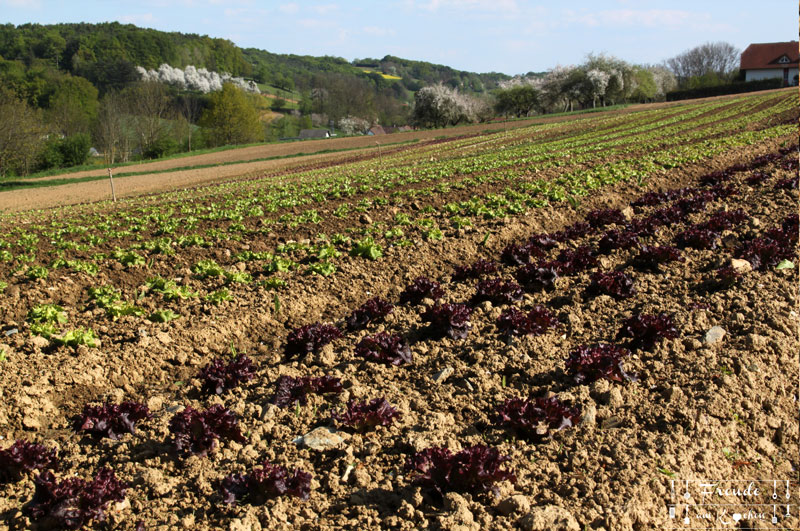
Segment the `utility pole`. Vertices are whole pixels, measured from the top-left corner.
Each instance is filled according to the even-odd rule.
[[[112,170],[109,166],[108,171],[108,173],[110,181],[111,190],[113,202],[117,201],[115,193],[114,183],[113,181]]]

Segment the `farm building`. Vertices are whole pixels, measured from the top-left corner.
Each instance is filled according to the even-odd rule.
[[[299,138],[303,140],[308,139],[316,139],[331,138],[330,131],[321,129],[304,129],[300,131]]]
[[[798,62],[800,58],[800,53],[798,49],[798,41],[750,44],[741,55],[740,70],[744,72],[746,81],[758,80],[772,78],[783,78],[783,85],[798,85]]]

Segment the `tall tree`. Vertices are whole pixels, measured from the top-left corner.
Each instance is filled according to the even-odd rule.
[[[264,134],[263,127],[256,109],[246,93],[231,83],[225,83],[222,90],[211,94],[209,98],[209,106],[203,114],[200,123],[206,130],[207,138],[210,144],[215,146],[248,143],[263,140]]]
[[[26,102],[19,99],[9,90],[0,88],[0,114],[3,124],[0,128],[0,175],[5,175],[12,171],[24,174],[28,173],[36,157],[44,139],[46,130],[36,110],[29,107]]]
[[[686,51],[666,61],[666,65],[676,76],[679,86],[684,87],[689,85],[691,78],[707,76],[716,77],[721,81],[728,80],[739,64],[740,50],[726,42],[706,43]]]
[[[171,117],[171,109],[167,89],[162,83],[155,81],[139,82],[125,91],[126,106],[133,119],[133,124],[136,134],[138,145],[142,155],[153,154],[157,150],[157,145],[164,141],[168,133],[166,125],[166,120]]]

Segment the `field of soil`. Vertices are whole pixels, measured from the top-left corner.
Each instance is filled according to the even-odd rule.
[[[169,304],[181,317],[164,324],[132,314],[113,319],[86,295],[90,288],[111,285],[149,314],[166,304],[143,286],[156,274],[198,293],[232,287],[220,277],[200,278],[191,264],[207,258],[262,279],[240,253],[267,251],[308,234],[282,227],[269,234],[257,232],[258,222],[247,220],[245,238],[187,250],[177,258],[152,254],[144,266],[103,265],[96,275],[53,268],[47,278],[26,278],[24,270],[2,265],[7,286],[1,297],[0,451],[19,438],[57,449],[61,464],[56,476],[89,478],[106,466],[128,485],[124,502],[110,505],[97,529],[244,529],[645,530],[670,528],[669,506],[684,514],[686,482],[764,480],[769,489],[748,502],[771,503],[773,481],[790,481],[791,503],[797,504],[800,463],[797,407],[800,370],[798,331],[797,136],[772,138],[649,175],[643,184],[629,179],[601,188],[575,204],[565,201],[447,231],[446,238],[387,247],[377,261],[343,255],[333,276],[288,274],[289,284],[273,291],[256,282],[235,288],[235,298],[216,305],[187,297]],[[487,488],[433,488],[406,466],[413,454],[435,446],[455,452],[485,444],[507,458],[500,466],[514,475]],[[219,487],[230,474],[249,473],[266,461],[313,474],[307,501],[285,496],[227,504]],[[174,451],[170,422],[188,407],[201,410],[222,404],[237,416],[243,440],[222,440],[204,457]],[[97,440],[72,428],[84,405],[129,400],[145,403],[153,417],[137,422],[135,434]],[[527,431],[498,423],[496,411],[507,399],[555,397],[578,410],[575,425]],[[442,337],[423,317],[436,296],[402,304],[403,289],[421,275],[441,284],[441,303],[466,304],[471,310],[464,337]],[[30,309],[47,302],[65,308],[69,324],[94,328],[101,342],[96,348],[58,346],[31,332]],[[32,517],[35,472],[0,483],[0,529],[49,528],[53,522]],[[228,362],[244,352],[256,366],[253,378],[219,394],[207,393],[200,372],[216,357]],[[334,420],[350,400],[363,402],[384,397],[399,414],[392,424],[359,431]],[[343,388],[340,394],[309,394],[307,403],[273,404],[280,377],[339,377]],[[619,362],[603,368],[611,378],[580,377],[566,362],[577,350],[612,343],[628,350]],[[381,332],[401,336],[410,346],[411,362],[395,365],[372,362],[358,354],[359,342]],[[287,354],[287,338],[296,328],[316,322],[336,324],[343,336],[306,354]],[[557,322],[536,334],[514,335],[503,332],[497,319],[512,310],[549,312]],[[8,216],[0,227],[6,236],[46,228],[83,210]],[[624,323],[638,315],[660,316],[674,325],[673,337],[637,341],[626,333]],[[559,270],[553,285],[525,282],[527,255],[515,261],[510,244],[524,245],[540,241],[530,261]],[[354,310],[375,296],[394,304],[393,312],[353,331],[344,324]],[[523,285],[513,300],[475,298],[479,281],[494,277]],[[730,219],[706,245],[681,245],[682,233],[694,225]],[[622,272],[634,288],[617,297],[594,287],[597,272]],[[738,529],[798,529],[798,506],[788,518],[740,521]],[[456,269],[480,259],[496,262],[497,271],[482,278],[456,279]],[[359,216],[361,226],[397,218],[398,207],[387,203]],[[459,198],[446,195],[414,198],[409,211],[436,210]],[[674,260],[655,265],[640,255],[656,246],[681,246]],[[790,246],[756,255],[754,242],[775,237],[780,227]],[[635,244],[613,248],[602,237],[612,231],[637,233]],[[337,220],[323,211],[326,220],[308,231],[345,232],[349,220]],[[37,257],[55,255],[53,244],[43,236],[35,243]],[[458,193],[484,195],[502,187],[488,184]],[[743,498],[720,494],[714,501],[738,508]],[[692,529],[709,527],[692,513]],[[700,503],[698,490],[687,501]],[[557,169],[541,173],[556,179]]]

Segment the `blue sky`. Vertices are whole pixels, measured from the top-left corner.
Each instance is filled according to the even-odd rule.
[[[658,63],[705,41],[726,41],[743,50],[749,43],[797,40],[797,4],[786,0],[720,0],[716,1],[612,0],[603,1],[447,0],[297,1],[213,0],[95,0],[77,1],[37,0],[0,0],[0,23],[37,23],[118,21],[161,30],[200,34],[229,39],[241,47],[255,47],[278,53],[339,56],[349,59],[390,55],[428,61],[476,72],[496,71],[512,74],[546,70],[558,64],[579,64],[589,52],[607,53],[634,63]]]

